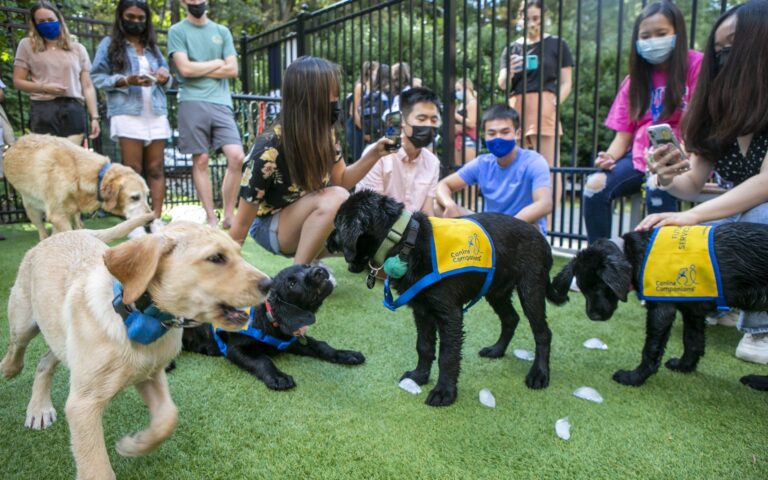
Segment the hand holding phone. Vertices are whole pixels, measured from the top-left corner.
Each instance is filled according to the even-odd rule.
[[[390,144],[385,147],[387,151],[397,151],[401,146],[401,129],[402,117],[401,112],[390,112],[385,116],[384,135],[386,138],[394,142],[394,144]]]
[[[660,124],[656,125],[648,126],[647,132],[652,145],[657,149],[663,145],[670,145],[676,149],[679,154],[679,160],[674,162],[685,160],[684,152],[673,131],[669,124]]]
[[[148,74],[143,74],[138,77],[143,81],[146,82],[153,84],[157,83],[157,78],[152,75]]]

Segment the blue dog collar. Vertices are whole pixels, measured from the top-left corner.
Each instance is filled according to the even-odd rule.
[[[165,334],[169,328],[177,323],[174,316],[161,310],[153,304],[146,291],[133,306],[123,304],[123,286],[118,280],[112,279],[114,297],[112,303],[115,310],[122,318],[126,327],[128,338],[132,341],[145,345],[151,344]]]
[[[249,321],[245,327],[238,331],[229,331],[226,333],[233,333],[250,337],[258,341],[272,346],[281,351],[286,349],[291,345],[297,341],[298,337],[293,337],[289,340],[283,340],[265,333],[260,329],[253,327],[254,319],[257,307],[250,307],[250,317]],[[222,355],[227,357],[227,345],[221,338],[218,333],[227,331],[211,325],[212,333]]]
[[[106,173],[112,165],[109,161],[103,165],[98,173],[97,182],[97,200],[101,202],[103,199],[101,195],[101,186]]]

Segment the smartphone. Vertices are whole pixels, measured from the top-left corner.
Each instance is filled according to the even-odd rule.
[[[157,78],[149,74],[141,74],[139,78],[143,80],[148,80],[153,83],[157,83]]]
[[[385,117],[384,133],[385,137],[395,142],[395,144],[386,146],[386,151],[397,151],[401,146],[401,127],[402,119],[401,112],[390,112]]]
[[[539,64],[538,59],[538,55],[534,54],[530,54],[525,56],[525,70],[534,70],[538,69]],[[516,68],[515,71],[520,72],[523,68],[522,64],[521,66]]]
[[[647,132],[652,145],[656,148],[666,144],[672,144],[679,152],[679,162],[685,159],[682,149],[670,125],[668,124],[659,124],[657,125],[648,126]]]

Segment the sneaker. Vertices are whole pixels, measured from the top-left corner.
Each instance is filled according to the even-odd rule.
[[[139,227],[137,227],[128,234],[128,239],[133,239],[141,237],[147,235],[147,234],[143,226]]]
[[[569,288],[570,291],[576,292],[580,292],[580,290],[577,284],[576,278],[574,277]]]
[[[758,334],[745,334],[739,343],[736,350],[735,355],[738,358],[749,362],[763,364],[768,364],[768,333],[762,333]]]
[[[732,327],[736,327],[740,314],[740,310],[736,309],[731,310],[726,312],[717,312],[707,316],[705,320],[708,325],[718,325]]]
[[[163,229],[165,225],[165,223],[159,218],[155,218],[150,224],[150,229],[151,233],[160,233]]]

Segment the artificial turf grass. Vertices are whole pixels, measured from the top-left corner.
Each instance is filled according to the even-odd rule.
[[[748,373],[768,374],[768,367],[741,362],[732,356],[740,334],[733,328],[707,327],[707,352],[695,374],[682,375],[663,368],[641,388],[624,387],[610,380],[615,369],[637,366],[644,337],[644,311],[633,297],[608,323],[587,320],[581,295],[571,293],[571,302],[563,307],[548,306],[549,323],[553,333],[550,388],[539,391],[528,390],[522,382],[530,364],[512,357],[511,348],[534,349],[531,331],[523,317],[505,358],[493,360],[478,357],[478,350],[496,341],[500,323],[484,301],[466,315],[466,336],[457,403],[448,408],[433,408],[422,404],[437,375],[437,363],[423,394],[414,397],[396,388],[401,373],[416,366],[415,329],[407,307],[391,313],[381,305],[381,283],[371,292],[364,287],[364,274],[350,275],[340,259],[329,259],[340,285],[322,308],[310,333],[338,348],[352,348],[366,353],[366,363],[352,368],[291,355],[278,355],[276,365],[295,379],[298,387],[288,392],[271,392],[259,381],[222,359],[183,352],[169,378],[171,393],[180,410],[179,425],[169,440],[148,456],[129,460],[116,454],[113,444],[123,435],[143,429],[150,417],[134,389],[127,389],[112,402],[103,420],[109,456],[119,479],[300,478],[768,478],[768,396],[740,385],[737,378]],[[73,478],[74,470],[63,407],[67,396],[67,368],[61,367],[54,377],[53,401],[60,419],[46,431],[31,431],[22,427],[35,367],[46,348],[40,335],[29,348],[24,371],[13,380],[0,379],[0,479]],[[0,243],[0,346],[3,354],[8,340],[6,309],[8,294],[23,253],[37,242],[37,232],[28,225],[0,226],[0,232],[9,239]],[[271,275],[291,261],[264,252],[249,240],[243,250],[247,259]],[[572,397],[573,390],[582,385],[595,387],[606,401],[599,405]],[[566,442],[555,437],[554,422],[565,415],[572,419],[572,438]],[[682,353],[680,321],[673,329],[666,358]],[[489,388],[498,400],[496,409],[485,408],[476,400],[480,388]],[[608,351],[586,350],[581,343],[594,335],[609,344]],[[86,222],[90,227],[102,227],[116,223],[112,219]],[[564,264],[558,260],[552,274]]]

